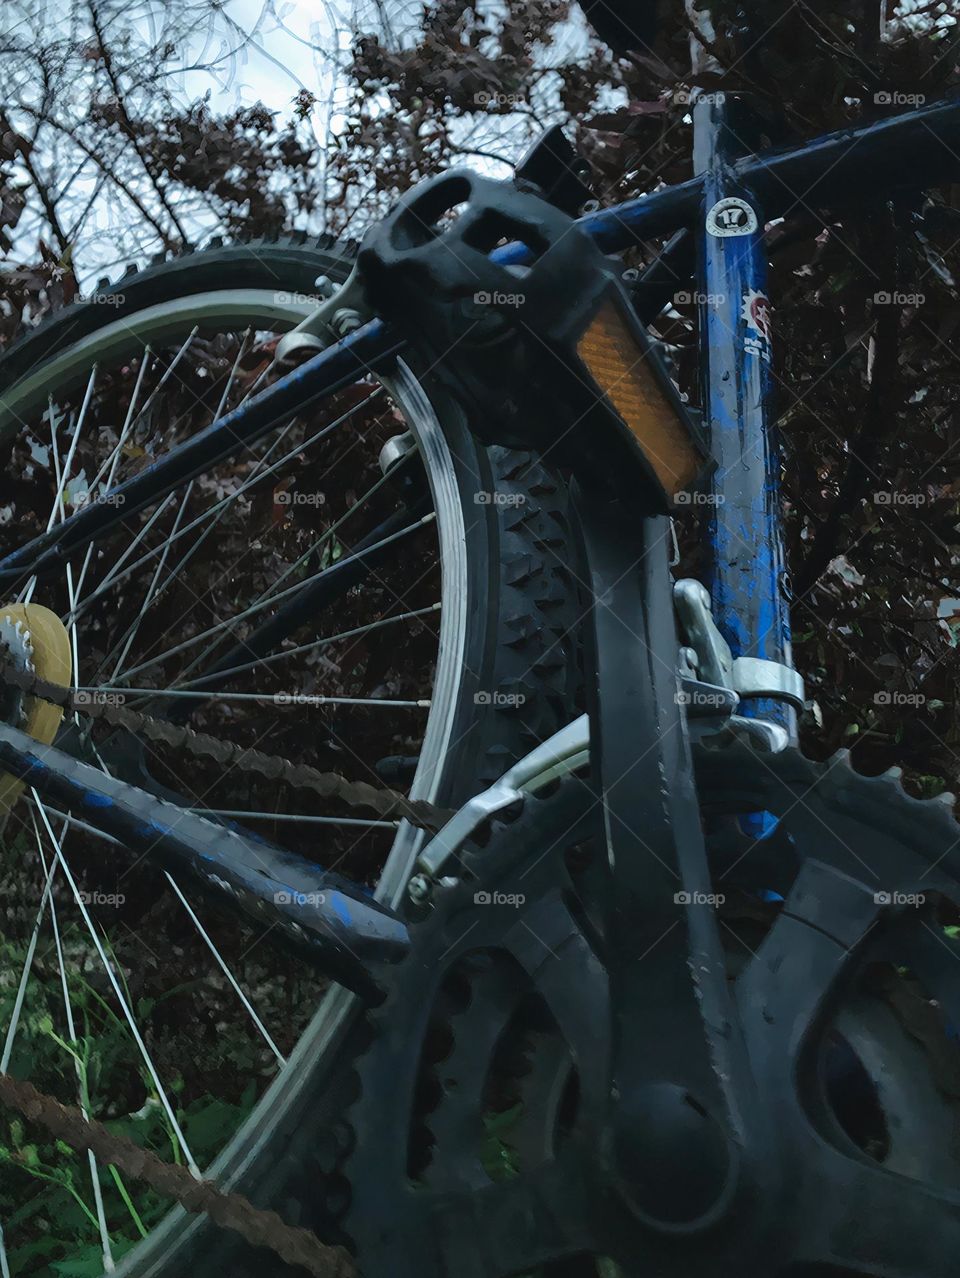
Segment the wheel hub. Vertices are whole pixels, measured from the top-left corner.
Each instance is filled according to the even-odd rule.
[[[73,675],[69,632],[56,614],[41,605],[12,603],[0,608],[0,657],[15,670],[24,671],[56,684],[69,684]],[[63,717],[63,709],[7,685],[0,691],[0,720],[22,730],[42,744],[52,744]],[[23,781],[4,773],[0,778],[0,814],[8,812],[24,788]]]

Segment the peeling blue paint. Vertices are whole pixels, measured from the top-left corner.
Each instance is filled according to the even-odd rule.
[[[707,537],[708,581],[715,619],[734,656],[751,656],[791,664],[789,610],[785,592],[780,506],[779,455],[772,422],[769,311],[765,298],[766,263],[762,240],[763,211],[757,208],[757,232],[715,236],[702,227],[699,281],[704,410],[715,464]],[[705,173],[704,211],[723,198],[737,196],[754,204],[748,192],[737,186],[726,163],[728,142],[722,105],[711,105],[709,119],[697,126],[710,133],[712,165]],[[742,703],[741,713],[791,726],[793,713],[783,703],[750,699]]]
[[[337,892],[332,892],[327,894],[327,898],[335,914],[345,926],[349,927],[352,923],[352,917],[349,906],[345,897]]]
[[[83,795],[83,801],[85,806],[95,808],[108,808],[114,806],[114,800],[107,795],[100,793],[90,791],[86,791]]]

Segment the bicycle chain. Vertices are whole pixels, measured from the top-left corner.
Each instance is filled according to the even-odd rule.
[[[356,1265],[345,1249],[324,1244],[309,1229],[287,1225],[275,1211],[257,1208],[242,1195],[224,1191],[208,1179],[196,1179],[186,1168],[166,1162],[128,1138],[110,1133],[98,1120],[87,1118],[79,1108],[64,1105],[27,1082],[0,1072],[0,1104],[19,1113],[27,1120],[39,1123],[54,1138],[65,1142],[78,1153],[92,1152],[101,1163],[111,1164],[127,1177],[142,1181],[162,1196],[173,1198],[187,1211],[206,1215],[217,1225],[234,1231],[254,1246],[267,1247],[288,1264],[300,1266],[316,1278],[357,1278]]]
[[[233,743],[183,725],[179,725],[97,698],[108,694],[79,692],[15,667],[9,647],[0,636],[0,682],[86,718],[103,721],[110,727],[125,729],[156,743],[275,782],[282,782],[296,789],[309,792],[326,801],[339,800],[351,807],[368,809],[380,818],[393,819],[402,818],[431,833],[437,832],[452,817],[453,812],[423,800],[410,799],[398,791],[341,776]]]

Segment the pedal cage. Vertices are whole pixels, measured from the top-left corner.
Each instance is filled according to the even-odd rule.
[[[419,375],[459,400],[474,434],[484,443],[549,452],[555,464],[590,468],[607,488],[628,473],[636,483],[637,441],[577,357],[578,343],[603,304],[614,301],[621,313],[633,314],[617,270],[575,220],[539,196],[464,170],[452,170],[415,187],[366,235],[358,255],[358,268],[369,304],[428,356]],[[664,392],[679,403],[649,338],[634,319],[631,327],[643,360],[649,360]],[[511,266],[489,258],[492,249],[517,241],[529,250],[529,262]],[[663,509],[662,498],[654,495],[652,505]]]

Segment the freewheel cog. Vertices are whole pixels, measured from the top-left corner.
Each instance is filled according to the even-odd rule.
[[[358,1062],[359,1098],[349,1114],[353,1152],[344,1164],[352,1198],[345,1222],[366,1278],[499,1278],[530,1273],[540,1278],[622,1275],[785,1278],[810,1273],[945,1278],[954,1273],[960,1243],[960,948],[950,927],[960,919],[960,831],[947,802],[906,796],[895,773],[872,779],[855,773],[844,755],[817,765],[791,749],[775,756],[735,744],[695,751],[721,933],[728,945],[735,1006],[772,1147],[753,1212],[720,1222],[703,1236],[667,1236],[634,1217],[620,1191],[609,1150],[609,984],[602,921],[606,880],[599,807],[583,783],[567,780],[551,798],[530,798],[514,823],[494,826],[485,847],[462,850],[467,879],[440,892],[432,915],[416,928],[413,952],[396,970],[387,1000],[370,1017],[371,1043]],[[751,842],[732,817],[761,809],[781,818],[772,838]]]
[[[68,632],[56,614],[41,605],[13,603],[0,607],[0,636],[7,658],[16,670],[30,673],[41,679],[63,685],[70,685],[72,673],[71,643]],[[63,709],[39,698],[30,696],[8,685],[3,689],[0,711],[3,721],[20,728],[42,744],[52,744],[63,717]],[[0,777],[0,815],[9,811],[24,788],[24,781],[3,773]]]

